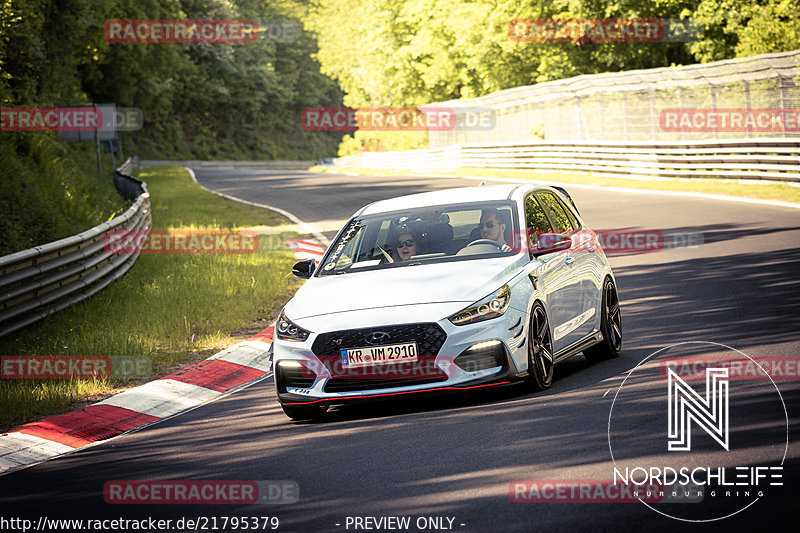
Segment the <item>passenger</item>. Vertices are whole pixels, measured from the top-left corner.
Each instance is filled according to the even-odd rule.
[[[496,242],[500,245],[500,249],[504,252],[510,251],[511,247],[506,243],[505,234],[507,227],[506,223],[502,222],[502,216],[499,210],[495,209],[484,209],[482,213],[480,221],[481,238],[492,240]]]
[[[395,244],[394,261],[406,261],[415,255],[423,253],[421,237],[413,231],[404,227],[399,235],[398,240]]]

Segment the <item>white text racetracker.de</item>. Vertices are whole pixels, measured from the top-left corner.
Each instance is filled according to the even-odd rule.
[[[345,530],[452,530],[466,525],[462,523],[456,523],[455,517],[439,516],[422,516],[418,517],[402,516],[384,516],[380,517],[372,516],[346,516],[344,524],[338,523],[335,525],[339,526],[344,525]]]

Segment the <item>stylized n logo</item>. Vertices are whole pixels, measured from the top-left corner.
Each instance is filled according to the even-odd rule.
[[[692,420],[705,431],[725,449],[729,451],[729,391],[728,368],[706,368],[706,384],[705,399],[701,396],[670,368],[667,369],[669,402],[668,407],[668,451],[691,451],[691,424]]]

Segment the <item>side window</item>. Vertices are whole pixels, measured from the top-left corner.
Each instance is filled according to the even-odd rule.
[[[536,194],[541,202],[544,209],[552,223],[555,231],[559,233],[577,230],[578,228],[572,224],[564,209],[559,203],[555,196],[550,193],[544,192],[540,192]]]
[[[531,194],[525,200],[525,217],[526,223],[528,244],[533,251],[538,245],[539,236],[543,234],[552,232],[550,224],[542,207],[533,194]]]
[[[557,197],[558,202],[566,213],[571,223],[573,228],[577,230],[581,229],[581,224],[575,215],[575,214],[568,204]]]
[[[550,224],[542,208],[533,195],[529,195],[525,201],[525,212],[526,226],[530,234],[531,233],[546,233],[551,231]]]

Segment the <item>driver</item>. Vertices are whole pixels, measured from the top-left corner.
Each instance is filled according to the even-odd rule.
[[[506,243],[505,236],[507,225],[502,221],[502,217],[498,209],[483,209],[480,221],[481,238],[492,240],[498,243],[502,251],[507,252],[512,248]]]

